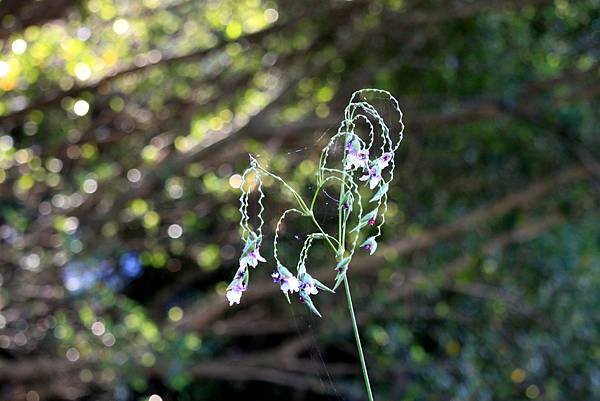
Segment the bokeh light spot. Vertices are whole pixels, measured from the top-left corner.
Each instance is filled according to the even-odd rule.
[[[264,15],[266,22],[271,23],[278,21],[279,15],[278,11],[272,8],[269,8],[264,11]]]
[[[0,61],[0,78],[4,77],[9,74],[10,69],[10,65],[7,63],[3,61]]]
[[[168,312],[168,316],[171,321],[176,322],[180,321],[183,317],[183,309],[177,306],[175,306],[170,308]]]
[[[85,193],[91,194],[97,191],[97,181],[91,178],[89,178],[85,180],[83,184],[83,189]]]
[[[514,369],[511,373],[511,380],[516,383],[521,383],[525,380],[526,376],[526,372],[522,369],[520,368],[516,368],[518,369]]]
[[[69,361],[74,362],[76,362],[80,357],[80,353],[76,348],[72,347],[66,351],[66,357]]]
[[[8,135],[2,135],[4,136],[0,136],[0,151],[6,151],[12,148],[14,142],[12,137]]]
[[[88,64],[84,63],[77,63],[75,67],[75,74],[78,79],[82,81],[86,81],[90,78],[92,73],[91,69]]]
[[[181,226],[177,224],[171,224],[168,228],[167,232],[169,237],[175,239],[179,238],[183,235],[183,230]]]
[[[229,184],[232,188],[236,189],[240,188],[240,187],[242,183],[242,179],[241,175],[237,174],[233,174],[229,179]]]
[[[125,34],[129,29],[129,23],[124,19],[121,18],[116,20],[113,24],[113,30],[116,34],[121,35]]]
[[[241,36],[242,32],[242,27],[240,23],[236,22],[232,22],[227,25],[226,30],[225,32],[228,38],[232,39],[236,39]]]
[[[93,323],[91,327],[91,330],[94,335],[99,336],[103,335],[105,332],[105,327],[103,323],[99,321],[97,321]]]
[[[105,346],[110,347],[114,345],[116,341],[116,339],[114,335],[110,333],[105,333],[102,337],[102,342]]]
[[[18,55],[22,54],[26,51],[27,47],[27,43],[25,40],[21,39],[16,39],[18,40],[13,41],[11,47],[13,52]]]
[[[80,116],[85,116],[88,112],[90,107],[88,102],[84,100],[80,99],[75,102],[73,106],[73,110],[76,115],[82,117]]]
[[[126,252],[121,256],[120,261],[120,266],[122,271],[125,275],[129,277],[134,278],[140,275],[142,271],[142,267],[140,258],[137,252]]]
[[[88,369],[82,369],[79,375],[80,380],[85,383],[89,383],[93,381],[94,377],[92,372]]]
[[[142,177],[140,170],[136,169],[130,169],[127,173],[127,178],[130,182],[134,183],[139,182]]]
[[[533,399],[537,398],[540,394],[540,391],[537,385],[531,384],[533,385],[529,385],[526,390],[526,395],[529,399]]]

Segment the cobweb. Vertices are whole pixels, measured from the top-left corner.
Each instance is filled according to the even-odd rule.
[[[298,318],[297,316],[294,303],[290,307],[297,335],[303,335],[306,333],[310,334],[311,341],[309,352],[310,359],[314,362],[316,362],[321,366],[321,370],[318,372],[318,376],[323,393],[335,397],[336,400],[345,400],[338,391],[326,363],[320,350],[313,325],[313,322],[315,318],[312,314],[306,312],[304,309]],[[308,330],[301,330],[301,326],[306,327]],[[328,386],[331,390],[327,390]],[[299,323],[301,319],[301,325]]]
[[[310,336],[310,345],[305,351],[306,355],[316,365],[320,366],[319,371],[311,372],[306,372],[307,376],[319,378],[322,394],[333,400],[343,401],[347,400],[338,388],[324,358],[317,338],[320,324],[319,318],[317,318],[302,305],[297,305],[293,299],[289,309],[294,325],[296,337]],[[304,223],[299,219],[291,218],[280,234],[280,243],[283,253],[293,255],[298,253],[308,234],[313,231],[312,223]],[[320,134],[310,143],[286,152],[286,156],[295,159],[290,162],[293,166],[292,173],[305,160],[313,160],[318,159],[320,150],[324,147],[335,132],[336,127],[331,127]],[[327,229],[333,225],[337,225],[338,213],[339,194],[323,188],[318,198],[319,210],[317,217],[320,224]],[[300,190],[307,198],[314,190],[314,183],[310,183]],[[343,144],[335,144],[331,154],[338,155],[343,152]],[[266,191],[266,197],[278,197],[278,189]],[[312,257],[310,261],[314,263],[323,263],[318,257]],[[257,159],[267,161],[265,157],[257,155]],[[272,212],[272,217],[276,217],[279,213]],[[290,263],[296,263],[290,259]],[[327,259],[330,263],[334,261]]]

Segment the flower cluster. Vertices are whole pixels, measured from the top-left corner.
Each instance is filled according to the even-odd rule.
[[[382,181],[382,170],[387,167],[392,157],[390,153],[385,153],[379,158],[369,163],[369,167],[367,169],[367,173],[360,178],[361,181],[368,181],[370,189],[375,189]]]
[[[242,294],[247,288],[249,277],[248,266],[255,268],[258,264],[258,262],[267,262],[260,254],[260,244],[262,237],[251,232],[247,239],[239,261],[239,266],[234,278],[227,288],[226,296],[230,304],[230,306],[234,304],[239,304]]]
[[[393,153],[389,152],[384,152],[381,156],[374,160],[369,160],[369,150],[361,147],[360,143],[356,138],[352,138],[346,142],[346,162],[344,165],[345,170],[351,172],[358,169],[362,169],[364,173],[359,180],[362,181],[368,181],[369,188],[372,190],[380,186],[379,190],[376,195],[371,200],[376,201],[382,198],[387,192],[389,187],[383,178],[382,174],[384,169],[388,167],[393,157]],[[375,237],[370,237],[360,245],[371,255],[375,252],[377,245]],[[377,216],[375,212],[374,214],[369,216],[367,223],[372,226],[376,223]],[[343,209],[349,209],[349,205],[345,202],[342,206]]]
[[[231,305],[239,303],[243,293],[248,287],[249,267],[256,268],[260,262],[267,262],[260,252],[262,240],[263,210],[262,176],[267,176],[283,186],[297,203],[297,207],[285,210],[277,222],[273,243],[273,255],[276,267],[270,276],[290,302],[290,295],[294,295],[314,313],[321,316],[311,299],[321,291],[334,292],[346,276],[350,263],[357,247],[361,247],[372,256],[376,250],[378,237],[381,233],[387,207],[387,198],[394,171],[394,155],[402,139],[403,132],[402,115],[397,100],[387,92],[375,89],[368,89],[355,92],[345,110],[344,117],[337,131],[322,150],[313,200],[309,206],[298,192],[282,178],[263,167],[251,155],[251,166],[242,177],[242,194],[240,198],[241,231],[245,244],[236,274],[227,289],[226,297]],[[280,259],[277,252],[280,227],[289,214],[297,214],[314,222],[316,231],[307,235],[296,266],[296,272],[292,273]],[[335,268],[336,276],[332,290],[309,274],[306,267],[307,255],[315,239],[322,241],[334,251],[338,262]],[[315,202],[319,193],[335,183],[339,184],[339,225],[337,234],[328,234],[315,218]],[[400,134],[395,139],[390,133],[390,129],[375,107],[366,101],[367,96],[388,100],[399,115]],[[250,193],[258,189],[258,206],[257,221],[250,222],[248,211]],[[342,143],[341,168],[331,167],[328,160],[338,142]],[[366,124],[369,132],[365,135],[359,135],[357,125],[359,121]],[[364,192],[361,181],[372,191],[367,203],[363,201]],[[362,233],[367,229],[377,231],[369,236]],[[363,241],[358,245],[360,237]]]

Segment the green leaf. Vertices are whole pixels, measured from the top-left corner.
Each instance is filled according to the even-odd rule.
[[[369,221],[377,216],[378,209],[376,208],[368,213],[362,217],[357,225],[354,229],[349,232],[352,233],[361,229],[368,224]]]
[[[345,276],[348,269],[349,264],[351,260],[351,256],[348,256],[340,261],[337,265],[336,268],[337,272],[335,286],[334,284],[333,291],[334,291],[338,288]]]
[[[304,276],[303,275],[307,274],[306,272],[306,268],[304,263],[300,263],[297,268],[297,275],[298,279],[300,279]]]
[[[334,293],[336,292],[332,289],[331,289],[325,285],[321,282],[313,278],[314,281],[317,288],[324,291],[332,293]]]
[[[339,270],[338,271],[342,270],[346,270],[350,261],[351,261],[351,256],[348,256],[339,261],[336,266],[335,270]]]
[[[255,233],[251,232],[249,237],[246,242],[242,252],[242,257],[246,256],[258,246],[262,241],[262,235],[258,236]]]
[[[335,282],[333,289],[335,291],[339,286],[343,280],[346,276],[346,274],[347,270],[346,270],[342,272],[341,271],[336,275]]]
[[[313,303],[309,296],[302,296],[302,299],[305,304],[311,311],[319,317],[322,318],[322,316]]]
[[[278,264],[277,269],[280,274],[286,277],[290,277],[294,275],[286,268],[286,267],[281,264]]]
[[[379,187],[379,189],[375,195],[371,198],[369,202],[376,202],[380,200],[388,191],[389,187],[389,184],[386,182]]]

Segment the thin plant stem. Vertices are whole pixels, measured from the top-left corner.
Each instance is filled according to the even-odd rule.
[[[331,241],[328,234],[326,234],[322,227],[320,225],[317,221],[312,211],[309,211],[310,215],[311,218],[314,223],[319,231],[323,234],[325,239],[329,244],[333,250],[334,251],[336,251],[336,249],[334,245]]]
[[[374,401],[371,388],[366,364],[362,347],[357,324],[354,311],[348,280],[346,275],[343,280],[344,284],[349,313],[351,318],[352,325],[358,352],[361,365],[362,372],[366,390],[369,401]]]
[[[374,401],[364,355],[354,311],[347,272],[343,279],[348,309],[351,319],[355,340],[360,361],[365,387],[369,401]],[[338,241],[339,247],[338,253],[340,260],[344,257],[345,249],[345,239],[346,235],[345,224],[343,224],[344,212],[345,214],[343,207],[340,207],[338,217],[338,233],[339,237]],[[344,177],[341,182],[340,195],[340,200],[344,194],[345,188],[346,177]],[[344,145],[343,165],[345,165],[347,153]]]

